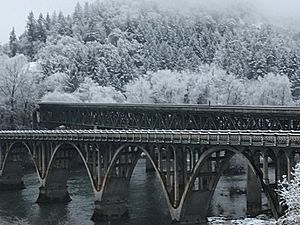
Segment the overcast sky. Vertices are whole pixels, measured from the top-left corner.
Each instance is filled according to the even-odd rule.
[[[41,11],[44,15],[48,12],[52,13],[54,11],[61,11],[67,14],[72,13],[77,2],[84,4],[85,1],[92,2],[95,0],[0,0],[0,43],[4,43],[8,41],[9,32],[11,31],[12,27],[15,27],[17,35],[19,35],[24,31],[27,18],[30,11],[34,11],[36,18]],[[284,21],[292,21],[296,24],[300,25],[300,0],[134,0],[137,1],[149,1],[164,2],[166,6],[177,4],[179,9],[187,5],[191,6],[203,3],[209,4],[215,7],[223,8],[231,7],[232,2],[250,2],[255,5],[259,12],[273,19],[278,23],[282,23]]]

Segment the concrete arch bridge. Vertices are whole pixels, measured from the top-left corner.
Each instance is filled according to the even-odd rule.
[[[160,181],[164,195],[167,201],[170,214],[174,224],[206,224],[208,208],[216,186],[230,159],[235,155],[243,156],[247,164],[251,170],[248,174],[248,186],[247,205],[249,214],[255,215],[261,208],[261,190],[266,194],[271,212],[277,219],[282,210],[278,202],[278,198],[274,190],[277,186],[278,182],[284,174],[291,180],[291,169],[299,159],[300,131],[226,130],[96,130],[32,130],[0,131],[0,189],[20,188],[23,184],[22,177],[22,165],[29,157],[33,160],[40,182],[40,190],[37,202],[69,201],[70,197],[67,189],[67,182],[70,165],[75,156],[79,157],[84,164],[95,194],[95,208],[92,220],[101,220],[113,217],[122,217],[128,213],[127,208],[128,185],[135,166],[142,153],[148,158],[148,167],[155,171]],[[275,175],[269,171],[271,166],[275,168]]]

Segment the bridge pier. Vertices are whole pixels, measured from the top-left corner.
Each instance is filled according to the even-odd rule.
[[[181,216],[179,221],[175,221],[171,224],[180,225],[207,225],[208,221],[207,218],[209,207],[210,202],[212,195],[212,191],[210,190],[203,190],[201,191],[193,191],[191,192],[186,200],[186,203],[182,209]]]
[[[60,186],[55,186],[51,185],[50,187],[44,187],[42,186],[38,189],[40,190],[38,198],[36,202],[39,203],[63,203],[71,201],[70,195],[69,194],[67,190],[67,188],[64,188]]]
[[[97,193],[96,196],[95,207],[93,215],[91,219],[93,221],[107,221],[115,219],[123,218],[124,217],[128,217],[128,203],[127,199],[128,195],[128,181],[126,177],[110,177],[107,185],[101,196],[97,198]]]
[[[262,201],[261,184],[257,176],[258,176],[251,168],[249,165],[247,168],[247,196],[246,194],[247,201],[247,205],[246,209],[247,215],[254,217],[258,215],[261,212],[262,208]],[[260,154],[257,152],[253,152],[252,161],[253,159],[253,166],[259,169],[260,169]],[[263,164],[263,166],[267,166],[264,163]],[[264,171],[261,172],[264,173]],[[268,168],[263,168],[266,169]]]
[[[62,203],[71,201],[71,199],[69,193],[67,189],[67,183],[68,169],[58,168],[53,168],[47,178],[46,184],[41,186],[38,198],[36,202],[39,203],[47,203],[58,202]]]
[[[247,197],[246,195],[247,201],[247,214],[250,216],[256,216],[261,212],[262,208],[262,200],[261,189],[261,185],[255,174],[250,167],[248,167],[247,172]]]

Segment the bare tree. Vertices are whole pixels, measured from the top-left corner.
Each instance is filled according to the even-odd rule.
[[[2,57],[0,61],[0,91],[1,103],[6,112],[5,112],[8,118],[8,128],[13,129],[17,128],[18,125],[25,125],[26,121],[24,114],[28,113],[28,107],[33,101],[37,94],[37,90],[35,78],[34,74],[30,70],[30,65],[24,55],[18,55],[12,58]]]

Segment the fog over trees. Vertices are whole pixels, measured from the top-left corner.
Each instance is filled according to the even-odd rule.
[[[9,42],[0,47],[0,76],[1,80],[0,97],[2,114],[6,115],[8,127],[15,128],[29,125],[29,113],[37,101],[98,102],[157,103],[217,104],[239,105],[243,104],[262,105],[297,105],[300,98],[300,34],[297,28],[292,29],[284,24],[280,24],[257,12],[255,5],[233,1],[226,6],[218,7],[218,1],[203,2],[189,0],[185,5],[180,1],[128,1],[107,1],[102,2],[98,1],[75,6],[73,14],[65,15],[61,12],[35,15],[31,12],[26,19],[26,30],[18,37],[13,27],[9,35]]]

